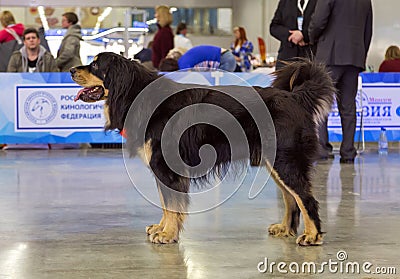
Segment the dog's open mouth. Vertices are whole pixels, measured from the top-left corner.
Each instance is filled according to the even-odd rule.
[[[74,99],[74,101],[83,100],[81,101],[88,102],[93,102],[101,100],[104,96],[104,88],[101,86],[96,86],[92,87],[86,87],[80,90],[79,91]]]

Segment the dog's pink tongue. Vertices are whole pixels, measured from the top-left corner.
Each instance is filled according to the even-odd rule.
[[[84,93],[85,89],[84,87],[83,89],[79,90],[77,94],[74,99],[74,102],[78,101],[80,97],[80,95],[82,95]]]

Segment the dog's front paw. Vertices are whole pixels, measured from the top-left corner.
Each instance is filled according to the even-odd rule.
[[[301,246],[315,246],[322,245],[323,243],[323,236],[321,233],[313,234],[307,234],[305,233],[303,234],[297,238],[296,243]]]
[[[174,243],[178,241],[178,235],[165,232],[166,231],[160,231],[162,232],[157,232],[149,236],[149,240],[153,243],[162,244],[167,244]]]
[[[163,229],[163,227],[158,224],[154,224],[146,227],[146,231],[147,235],[151,235],[157,233],[157,232],[161,232]]]
[[[278,237],[284,237],[295,236],[296,234],[293,230],[289,229],[286,225],[280,224],[273,224],[269,226],[268,230],[269,234]]]

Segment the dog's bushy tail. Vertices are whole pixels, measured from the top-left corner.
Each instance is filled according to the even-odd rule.
[[[317,121],[320,122],[325,119],[331,110],[336,91],[334,84],[328,72],[323,64],[310,61],[309,59],[299,59],[294,62],[287,63],[287,65],[274,73],[275,77],[271,87],[273,87],[294,93],[306,110],[312,112]]]

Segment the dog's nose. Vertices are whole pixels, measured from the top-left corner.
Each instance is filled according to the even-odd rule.
[[[70,67],[70,72],[72,75],[76,73],[76,69],[77,68],[73,67],[71,69]]]

